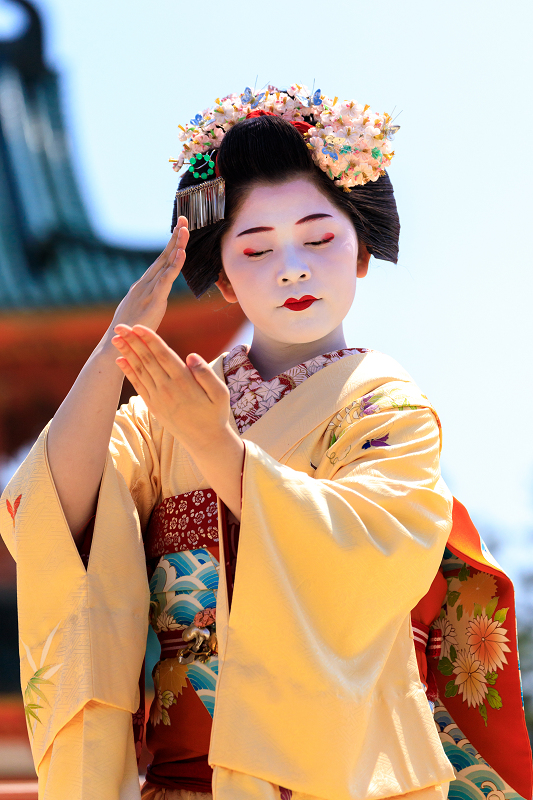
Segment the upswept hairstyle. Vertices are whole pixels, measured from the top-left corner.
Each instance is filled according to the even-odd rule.
[[[248,194],[256,185],[267,184],[273,185],[297,178],[308,178],[338,208],[349,215],[359,239],[376,258],[396,263],[398,258],[398,245],[400,226],[392,185],[386,173],[376,181],[353,187],[350,192],[343,191],[314,162],[303,137],[295,127],[280,117],[268,115],[247,119],[238,123],[226,133],[218,150],[208,151],[215,156],[218,171],[225,181],[225,219],[191,232],[186,259],[182,272],[189,287],[198,298],[215,283],[223,267],[221,255],[221,242]],[[179,189],[204,182],[188,171],[180,179]],[[175,201],[172,225],[172,230],[177,222]]]

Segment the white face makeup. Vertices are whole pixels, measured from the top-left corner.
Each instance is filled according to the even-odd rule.
[[[353,225],[348,216],[331,203],[312,183],[303,178],[272,186],[258,186],[251,191],[222,243],[222,259],[230,287],[220,286],[228,300],[232,292],[256,330],[271,340],[285,344],[301,344],[322,339],[341,327],[354,299],[358,266],[358,241]],[[367,269],[359,265],[360,277]]]

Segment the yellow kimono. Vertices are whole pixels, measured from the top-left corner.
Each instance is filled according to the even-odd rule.
[[[232,605],[228,612],[222,534],[217,615],[219,673],[209,754],[215,800],[274,800],[273,786],[291,789],[296,800],[361,800],[409,795],[421,800],[442,798],[455,773],[444,753],[419,676],[409,612],[426,593],[440,565],[452,523],[452,498],[439,472],[440,434],[438,421],[427,399],[392,358],[370,351],[349,356],[327,366],[296,387],[242,435],[246,441],[240,538]],[[145,650],[149,601],[142,535],[154,506],[164,498],[208,487],[187,452],[165,431],[137,396],[117,413],[101,485],[89,565],[85,570],[66,523],[51,476],[46,453],[47,428],[1,496],[0,530],[17,564],[22,685],[41,800],[138,800],[140,795],[132,733],[132,714],[139,707],[138,681]],[[363,397],[373,393],[374,413],[369,414]],[[222,378],[222,356],[212,366]]]

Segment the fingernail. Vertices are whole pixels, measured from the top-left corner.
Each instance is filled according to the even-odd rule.
[[[196,354],[191,354],[189,357],[188,362],[190,366],[194,368],[200,366],[202,362],[200,357]]]

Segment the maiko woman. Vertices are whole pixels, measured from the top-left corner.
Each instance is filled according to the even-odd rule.
[[[143,800],[367,800],[379,798],[501,800],[531,797],[531,755],[521,702],[512,585],[482,543],[463,506],[453,499],[439,472],[440,424],[429,399],[389,356],[344,341],[343,323],[372,256],[397,262],[399,221],[387,168],[392,158],[393,121],[353,101],[342,102],[298,86],[225,97],[183,129],[184,149],[175,168],[187,167],[177,192],[172,236],[166,249],[129,292],[66,399],[3,494],[0,510],[1,531],[17,561],[22,683],[41,799],[139,800],[137,761],[145,714],[138,690],[149,620],[160,640],[161,658],[153,672],[155,692],[147,728],[147,745],[153,756],[142,790]],[[238,302],[255,329],[251,346],[238,346],[209,364],[193,353],[183,362],[157,334],[171,287],[181,269],[197,297],[215,283],[227,302]],[[129,377],[138,395],[116,412],[123,376]]]

